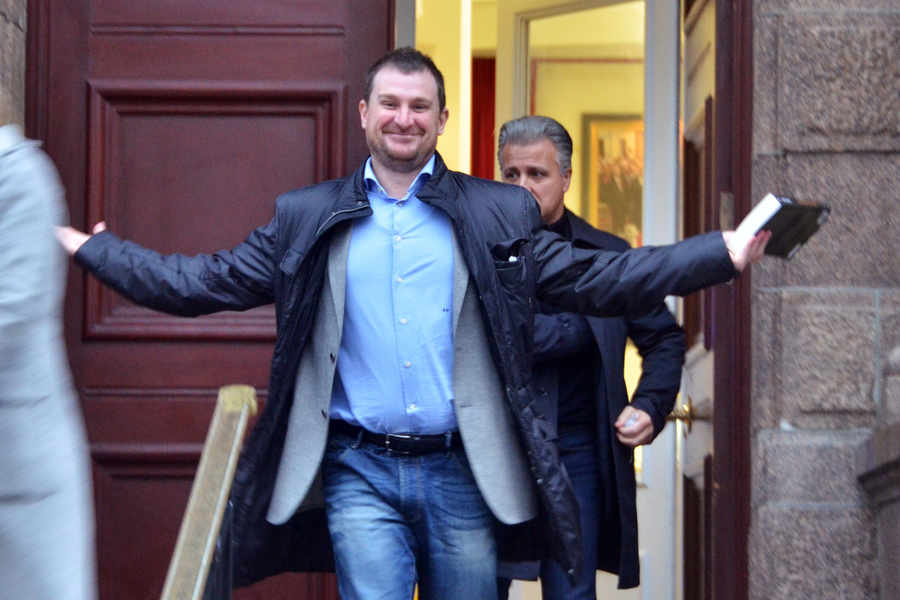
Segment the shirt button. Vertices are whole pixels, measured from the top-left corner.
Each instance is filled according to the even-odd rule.
[[[404,317],[405,318],[401,318],[400,321],[401,324],[406,324],[408,323],[408,319]]]
[[[403,278],[399,276],[396,279],[396,281],[401,283],[403,282]]]
[[[402,240],[403,239],[402,236],[398,235],[394,236],[394,241],[398,242]]]
[[[411,362],[409,361],[404,362],[404,368],[410,368],[411,366]]]
[[[408,407],[408,411],[412,411],[416,410],[417,407],[415,403],[411,403]]]

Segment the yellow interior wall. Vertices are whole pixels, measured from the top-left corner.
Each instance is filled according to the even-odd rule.
[[[643,45],[644,0],[636,0],[629,2],[622,2],[602,7],[576,11],[532,20],[530,28],[530,45],[539,47],[554,46],[589,46],[600,43],[614,46]]]
[[[471,0],[417,0],[416,5],[415,47],[430,56],[444,76],[449,118],[444,133],[439,137],[437,148],[450,169],[469,173],[471,157],[471,15],[472,7]]]
[[[582,204],[583,177],[587,169],[582,160],[584,147],[583,142],[582,119],[585,114],[643,114],[643,64],[577,62],[571,63],[540,62],[535,74],[535,114],[550,116],[560,122],[569,132],[573,140],[573,174],[571,184],[565,200],[567,207],[580,215]]]
[[[644,110],[644,69],[643,60],[644,18],[644,2],[633,2],[623,4],[532,20],[529,31],[529,59],[537,61],[532,84],[534,113],[549,116],[559,121],[569,132],[573,140],[573,173],[571,185],[565,199],[567,207],[582,216],[583,177],[587,169],[582,159],[584,153],[582,120],[585,114],[640,115]]]
[[[496,53],[497,41],[497,8],[495,0],[472,0],[472,53],[476,56],[492,56]]]

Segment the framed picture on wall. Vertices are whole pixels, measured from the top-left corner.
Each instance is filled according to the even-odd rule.
[[[640,114],[584,114],[582,118],[583,136],[583,163],[586,174],[583,178],[582,212],[594,226],[624,238],[634,247],[642,245],[642,213],[644,138],[643,120]]]

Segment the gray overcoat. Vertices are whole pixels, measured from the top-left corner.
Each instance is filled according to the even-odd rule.
[[[94,527],[89,461],[82,415],[71,382],[64,346],[61,319],[67,257],[55,239],[53,227],[66,221],[62,187],[52,163],[35,142],[26,140],[15,126],[0,127],[0,597],[27,600],[90,600],[96,598]]]

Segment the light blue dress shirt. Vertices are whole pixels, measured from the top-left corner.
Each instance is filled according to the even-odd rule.
[[[451,222],[445,213],[419,200],[415,194],[432,174],[435,160],[433,156],[420,172],[403,198],[391,199],[376,178],[369,158],[365,167],[365,186],[374,215],[354,222],[348,255],[344,323],[331,406],[330,417],[361,426],[373,432],[435,434],[458,429],[452,401],[453,341],[452,321],[453,257]]]

